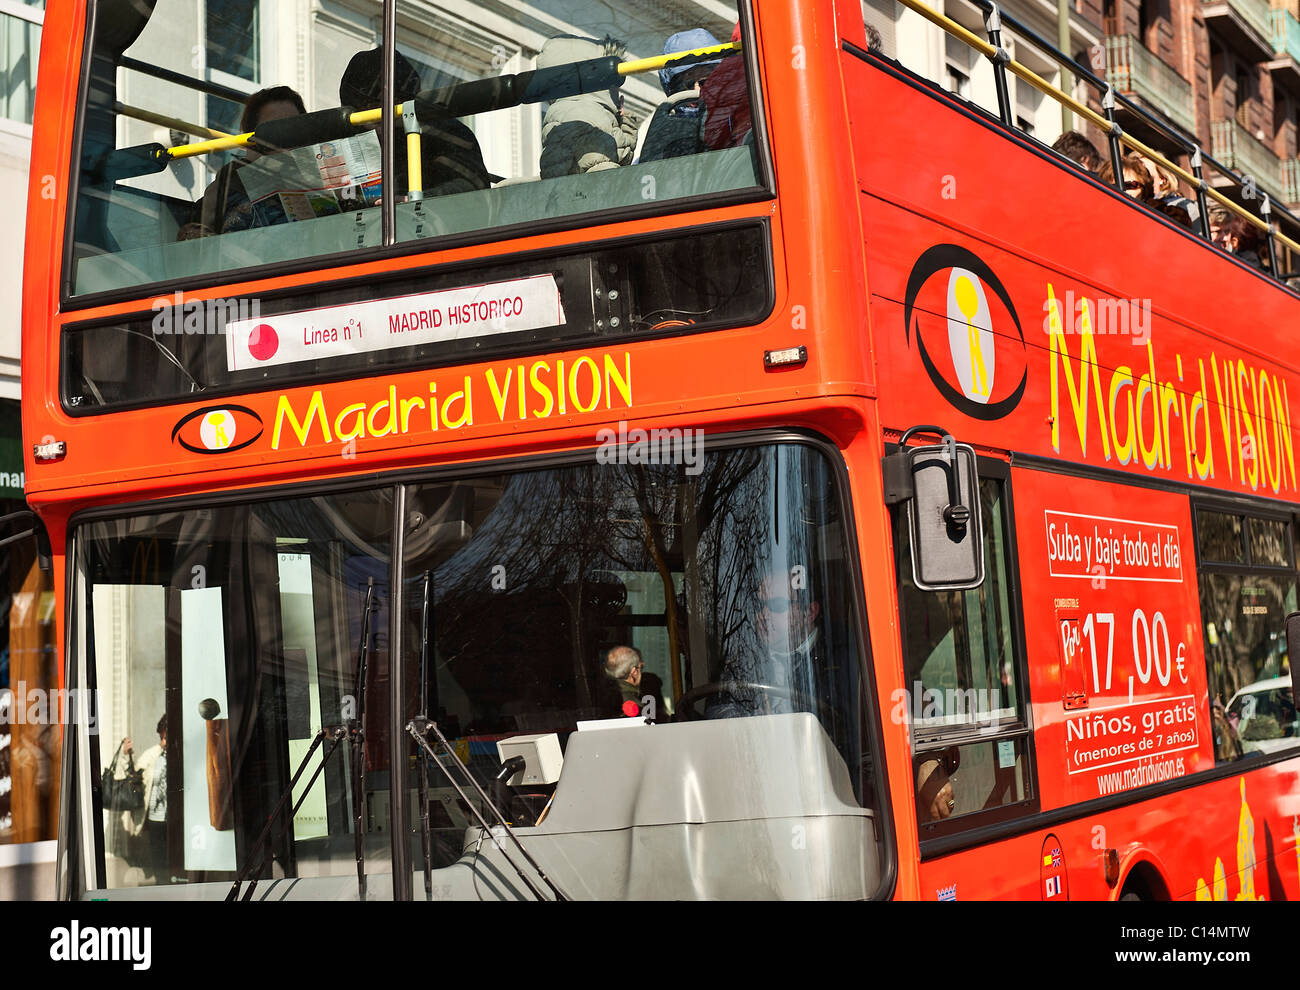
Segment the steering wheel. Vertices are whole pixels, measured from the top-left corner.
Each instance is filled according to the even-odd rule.
[[[702,698],[717,694],[733,694],[747,692],[759,692],[769,696],[776,696],[788,700],[794,710],[811,711],[824,721],[825,712],[822,704],[811,699],[801,691],[781,686],[748,681],[710,682],[693,688],[682,695],[673,707],[676,717],[684,721],[696,720],[700,717],[694,710],[694,705]]]

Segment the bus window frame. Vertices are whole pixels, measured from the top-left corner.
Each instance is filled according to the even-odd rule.
[[[1003,527],[1008,600],[1007,619],[1010,629],[1014,666],[1017,678],[1017,707],[1022,710],[1015,726],[985,735],[977,735],[969,730],[955,729],[942,734],[950,739],[950,746],[963,746],[977,741],[1022,740],[1026,785],[1033,790],[1025,799],[932,822],[916,822],[922,862],[958,849],[980,844],[986,840],[980,833],[1042,814],[1041,793],[1036,755],[1036,735],[1030,691],[1028,656],[1024,628],[1020,567],[1010,463],[999,458],[977,455],[977,464],[980,480],[995,480],[1001,484]],[[910,711],[908,717],[908,751],[910,778],[914,786],[916,762],[926,753],[941,754],[948,746],[931,745],[919,753],[916,749]],[[895,566],[895,599],[901,610],[905,562],[896,539],[891,547]],[[899,611],[899,654],[906,664],[908,638],[907,627]],[[889,512],[892,541],[898,509]],[[898,444],[890,443],[886,452],[898,451]]]
[[[694,223],[689,226],[609,238],[556,248],[533,248],[482,258],[318,281],[310,286],[290,286],[263,292],[246,292],[222,298],[229,302],[255,299],[262,303],[303,296],[307,293],[369,287],[369,299],[382,300],[384,286],[426,276],[475,275],[485,267],[597,254],[610,248],[631,248],[703,234],[755,228],[762,231],[766,281],[762,315],[753,321],[723,320],[714,325],[671,327],[655,332],[633,332],[577,338],[561,343],[564,350],[593,346],[617,346],[762,325],[770,318],[776,307],[778,271],[770,216],[738,218],[716,223]],[[305,370],[258,382],[208,388],[172,398],[148,398],[107,408],[69,404],[67,335],[153,319],[158,310],[149,309],[65,323],[58,327],[58,387],[60,408],[68,417],[81,418],[279,391],[295,387],[364,380],[414,372],[554,353],[557,344],[549,339],[493,345],[492,336],[476,338],[484,344],[472,353],[451,354],[444,360],[433,359],[385,365],[363,370],[341,368],[331,373]],[[306,303],[300,308],[315,309],[315,304]],[[161,300],[171,306],[171,296]]]
[[[410,744],[405,729],[407,667],[419,662],[402,649],[405,608],[403,522],[408,487],[525,471],[559,469],[592,463],[596,447],[552,452],[298,483],[282,484],[93,507],[75,512],[67,522],[65,548],[65,665],[70,689],[85,679],[92,690],[97,680],[93,656],[93,638],[87,621],[87,649],[78,649],[75,603],[84,604],[76,592],[83,568],[77,537],[83,526],[97,522],[193,509],[392,489],[392,529],[397,536],[391,548],[388,634],[390,645],[389,759],[392,767],[404,766]],[[841,514],[840,525],[852,588],[854,635],[859,654],[859,715],[868,721],[863,741],[869,749],[871,795],[863,794],[864,807],[871,799],[881,857],[880,884],[871,899],[890,900],[898,881],[899,845],[890,790],[883,707],[878,696],[860,541],[851,481],[843,450],[832,439],[809,429],[774,427],[706,435],[704,454],[750,447],[793,445],[808,447],[822,456],[830,469]],[[68,836],[61,835],[58,861],[60,898],[83,899],[89,889],[103,890],[107,878],[97,770],[76,774],[83,743],[90,768],[100,766],[99,732],[91,733],[82,719],[63,738],[65,786],[60,799],[69,801]],[[405,845],[414,823],[407,799],[393,800],[393,792],[407,785],[402,773],[393,772],[389,779],[394,900],[412,900],[412,869]],[[68,866],[74,849],[84,858],[76,867]],[[74,825],[70,810],[75,799],[80,816]],[[89,832],[71,844],[72,830]],[[98,886],[90,889],[85,881],[92,878]]]
[[[59,279],[59,308],[61,312],[89,309],[120,302],[167,296],[179,288],[184,292],[313,272],[328,280],[330,271],[401,257],[430,254],[553,233],[576,232],[653,217],[683,217],[700,211],[775,200],[777,196],[774,162],[762,96],[764,89],[756,38],[754,0],[736,0],[745,61],[758,180],[756,185],[726,192],[643,203],[592,212],[416,240],[399,241],[374,247],[145,283],[101,292],[78,294],[73,291],[75,224],[81,192],[82,152],[99,0],[88,0],[77,84],[65,214]],[[380,207],[384,213],[385,240],[394,237],[396,204],[386,197]],[[385,46],[389,39],[381,36],[380,45]]]
[[[1291,506],[1283,507],[1271,501],[1195,494],[1190,497],[1194,540],[1199,618],[1203,637],[1207,618],[1202,601],[1202,575],[1250,576],[1290,580],[1300,602],[1300,562],[1297,558],[1297,526],[1300,522],[1300,514]],[[1236,516],[1243,520],[1242,541],[1243,562],[1204,561],[1201,552],[1201,516],[1203,512]],[[1288,524],[1290,566],[1254,563],[1251,559],[1249,523],[1252,518]],[[1253,751],[1236,759],[1219,762],[1216,756],[1214,768],[1203,772],[1241,772],[1300,756],[1300,736],[1296,736],[1291,744],[1272,752]],[[1203,662],[1205,666],[1208,704],[1213,696],[1215,687],[1208,649],[1203,646]],[[1225,697],[1221,700],[1226,707],[1230,699]]]

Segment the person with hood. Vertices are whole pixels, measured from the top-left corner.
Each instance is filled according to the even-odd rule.
[[[421,115],[421,142],[422,186],[426,196],[445,195],[489,188],[492,177],[484,164],[480,147],[474,134],[465,124],[454,118],[431,120]],[[361,111],[378,107],[382,104],[382,48],[358,52],[351,59],[339,83],[339,105]],[[399,52],[395,52],[395,77],[394,104],[402,103],[415,98],[421,89],[420,77],[413,64]],[[398,195],[406,195],[409,187],[406,148],[401,122],[397,120],[395,128],[394,180]]]
[[[639,126],[637,118],[623,109],[622,94],[614,88],[555,99],[551,102],[542,123],[540,172],[543,179],[615,168],[632,163]],[[623,57],[626,44],[607,36],[603,41],[562,34],[546,41],[537,57],[537,68],[541,69],[612,56]]]
[[[648,126],[640,157],[641,162],[660,160],[695,154],[705,150],[702,134],[704,119],[704,106],[698,85],[722,62],[719,58],[693,64],[672,66],[659,70],[659,77],[668,100],[658,107]],[[708,30],[697,28],[669,36],[664,48],[665,55],[716,46],[720,43]]]

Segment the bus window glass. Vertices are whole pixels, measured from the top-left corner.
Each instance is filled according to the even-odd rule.
[[[79,531],[80,573],[75,607],[87,623],[81,660],[101,692],[97,733],[103,851],[101,888],[232,880],[253,859],[252,876],[354,878],[352,754],[344,743],[308,792],[309,770],[293,796],[303,802],[292,822],[279,821],[266,851],[267,873],[258,870],[257,837],[320,728],[366,715],[365,795],[367,806],[365,856],[369,872],[388,872],[387,589],[392,496],[373,492],[167,513],[87,524]],[[371,602],[364,694],[356,686],[366,600]]]
[[[1235,563],[1245,563],[1242,517],[1213,511],[1200,510],[1197,514],[1198,537],[1202,560],[1212,562]]]
[[[428,712],[488,791],[502,764],[497,743],[552,737],[563,763],[557,780],[519,782],[498,792],[500,805],[548,869],[566,873],[577,897],[871,896],[881,860],[869,823],[874,801],[845,517],[829,462],[812,448],[782,445],[716,451],[687,464],[609,462],[411,487],[404,570],[410,715],[417,713],[423,655]],[[471,849],[474,819],[442,773],[428,763],[432,866],[445,870]],[[739,848],[752,869],[744,878],[691,871],[681,852],[693,827]],[[781,817],[845,852],[843,864],[806,857],[787,876],[790,825],[770,833],[756,819]],[[632,832],[645,857],[614,869],[576,869],[616,854]],[[412,863],[422,864],[421,835],[412,836]],[[456,875],[448,870],[433,880],[434,893]]]
[[[1199,552],[1203,567],[1199,576],[1215,759],[1220,763],[1267,754],[1296,745],[1300,737],[1294,705],[1284,625],[1285,616],[1297,608],[1297,583],[1292,563],[1292,523],[1288,521],[1197,509]],[[1218,561],[1235,560],[1235,566],[1227,569]]]
[[[770,310],[773,288],[768,235],[763,226],[751,223],[613,244],[585,245],[578,250],[479,265],[472,271],[409,273],[395,280],[307,288],[294,296],[271,299],[158,300],[154,314],[63,330],[61,371],[67,410],[86,413],[263,388],[272,383],[345,374],[374,374],[386,368],[438,365],[526,350],[632,337],[645,337],[759,323]],[[432,296],[463,298],[486,282],[513,286],[491,297],[495,304],[525,305],[513,292],[529,293],[530,303],[550,303],[552,315],[525,325],[498,326],[485,333],[461,332],[471,306],[428,302]],[[607,357],[596,388],[598,399],[611,399],[611,388],[629,392],[630,372]],[[269,327],[280,352],[271,354],[259,350],[261,338],[224,332],[231,323]],[[509,409],[521,408],[525,372],[505,385]],[[321,327],[342,328],[334,339],[302,343],[305,334]]]
[[[986,578],[982,587],[967,591],[920,592],[913,584],[907,528],[900,512],[896,518],[895,538],[897,542],[905,652],[905,696],[894,699],[892,718],[912,725],[919,821],[925,824],[1026,801],[1031,792],[1027,746],[1028,731],[1019,684],[1013,636],[1006,505],[1001,481],[987,477],[981,480]],[[978,732],[980,742],[969,741]]]
[[[1258,754],[1267,754],[1295,745],[1300,737],[1292,695],[1290,668],[1283,626],[1285,616],[1297,607],[1295,578],[1246,573],[1241,574],[1203,573],[1200,578],[1216,762],[1226,762]]]
[[[712,4],[684,23],[677,7],[620,2],[596,5],[543,0],[525,12],[478,0],[436,14],[426,3],[399,2],[395,94],[409,112],[397,119],[393,181],[383,177],[379,118],[351,119],[353,114],[379,110],[382,69],[382,3],[369,0],[335,11],[260,0],[208,0],[200,17],[186,0],[139,5],[103,0],[93,36],[82,131],[71,282],[73,294],[94,293],[377,247],[383,238],[379,203],[388,193],[396,207],[398,241],[468,235],[611,211],[671,208],[672,203],[757,187],[759,178],[745,57],[733,49],[698,64],[620,73],[619,63],[732,40],[736,4]],[[258,136],[247,146],[232,147],[221,137],[252,131]]]
[[[1250,547],[1250,557],[1252,564],[1285,567],[1291,564],[1290,528],[1286,522],[1280,520],[1253,518],[1249,518]]]

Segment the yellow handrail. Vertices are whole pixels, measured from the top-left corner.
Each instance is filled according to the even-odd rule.
[[[742,51],[741,42],[729,42],[724,44],[619,63],[617,69],[620,76],[624,76],[655,71],[675,61],[690,59],[698,61],[711,55],[723,55]],[[217,137],[212,140],[168,148],[163,151],[171,159],[179,159],[247,146],[253,137],[253,132]],[[382,118],[382,107],[353,112],[349,117],[349,123],[355,127],[379,122]],[[405,104],[398,104],[395,108],[396,116],[402,116]]]
[[[119,115],[179,131],[194,136],[204,136],[215,139],[230,137],[226,132],[194,124],[184,120],[122,103],[115,102],[113,109]]]
[[[1107,119],[1073,97],[1049,83],[1030,69],[1013,59],[1005,61],[1006,68],[1038,90],[1091,122],[1103,132],[1109,133],[1111,125]],[[903,5],[924,17],[948,33],[957,37],[987,57],[993,58],[997,50],[989,42],[950,18],[933,10],[918,0],[899,0]],[[1300,253],[1300,243],[1272,228],[1271,224],[1249,212],[1206,183],[1203,188],[1207,195],[1261,230],[1272,231],[1273,238]],[[1176,164],[1167,160],[1163,155],[1127,133],[1121,133],[1118,140],[1183,179],[1195,188],[1201,188],[1202,181]]]

